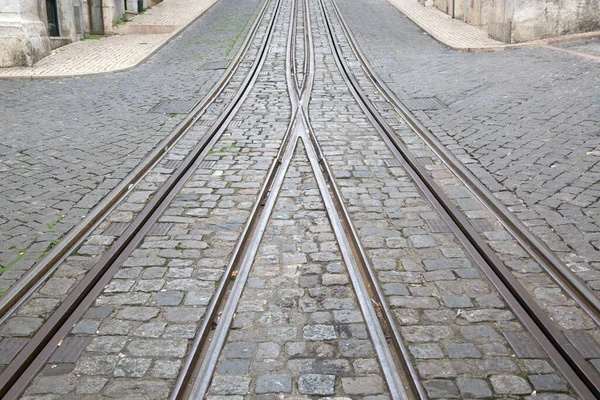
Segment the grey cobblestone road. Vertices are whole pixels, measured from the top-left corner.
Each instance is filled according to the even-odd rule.
[[[600,332],[591,318],[569,298],[568,294],[562,290],[532,257],[510,235],[491,213],[462,184],[441,162],[438,158],[405,123],[401,121],[400,115],[387,105],[384,99],[360,68],[355,68],[353,72],[360,86],[372,102],[393,126],[397,135],[417,158],[440,188],[480,233],[482,237],[530,295],[563,331],[576,331],[580,333],[585,330],[594,337],[600,337]],[[435,214],[425,213],[422,215],[432,233],[441,233],[450,229]],[[346,39],[340,30],[336,29],[337,42],[341,44],[345,58],[349,65],[358,65],[359,62],[351,52]],[[423,264],[426,270],[433,270],[448,267],[452,263],[439,258],[437,261],[429,260],[420,260],[418,264]],[[430,244],[435,247],[436,240],[432,240]],[[387,166],[394,166],[387,160]],[[376,210],[374,202],[371,209]],[[418,220],[414,222],[415,226],[419,224]]]
[[[233,2],[226,0],[219,2],[165,48],[135,70],[118,74],[70,79],[8,82],[0,80],[0,135],[3,139],[0,147],[0,293],[2,293],[78,222],[168,134],[190,109],[191,105],[169,113],[150,112],[156,105],[166,100],[201,100],[222,74],[223,70],[201,69],[205,62],[229,59],[233,57],[257,11],[260,1]]]
[[[309,111],[312,127],[385,297],[413,364],[430,398],[514,398],[568,400],[576,397],[557,368],[533,339],[403,167],[352,96],[333,57],[319,0],[308,0],[316,66]],[[591,74],[597,64],[546,48],[491,54],[465,54],[448,51],[421,33],[383,0],[349,0],[339,3],[368,56],[395,91],[456,154],[594,288],[600,290],[597,223],[598,156],[597,115],[598,77]],[[134,250],[63,343],[73,352],[56,352],[22,397],[31,400],[123,398],[163,399],[169,396],[219,283],[277,155],[292,114],[285,72],[291,0],[284,0],[265,59],[254,86],[228,126],[138,248]],[[334,397],[338,399],[386,400],[391,398],[373,342],[337,241],[302,143],[296,149],[258,251],[212,379],[208,400],[223,400]],[[75,183],[91,170],[90,185],[63,209],[44,204],[63,215],[47,221],[17,203],[14,190],[37,201],[61,196],[62,183],[40,192],[38,180],[23,188],[9,187],[5,193],[11,212],[0,227],[10,243],[7,248],[3,283],[7,286],[43,252],[48,241],[56,240],[183,117],[146,112],[162,99],[202,97],[221,73],[199,69],[204,60],[227,58],[259,5],[252,0],[237,4],[223,0],[203,19],[138,71],[103,78],[118,86],[138,82],[150,92],[139,105],[127,105],[145,110],[135,130],[124,132],[104,121],[104,128],[116,145],[107,145],[114,158],[102,168],[76,169],[70,179]],[[263,22],[244,62],[214,104],[65,262],[0,327],[0,348],[23,346],[113,243],[199,141],[229,103],[256,59],[267,24]],[[334,23],[334,36],[361,88],[435,180],[562,331],[600,343],[599,327],[577,307],[397,117],[361,71],[341,30]],[[18,181],[20,172],[32,178],[35,165],[69,168],[72,159],[59,160],[55,147],[46,153],[40,138],[39,154],[17,141],[4,144],[7,152],[22,149],[2,170]],[[2,82],[13,97],[20,85],[33,93],[73,84],[66,101],[87,102],[75,89],[102,78],[52,81],[47,87],[37,82]],[[300,72],[306,63],[301,11],[296,34],[296,68]],[[82,137],[90,148],[105,141],[90,128]],[[515,337],[530,338],[529,356],[516,351]],[[75,165],[83,162],[88,147],[73,142]],[[167,79],[146,78],[151,67],[174,72]],[[572,44],[574,50],[591,52],[597,42]],[[600,371],[600,356],[592,351],[585,359]],[[568,64],[573,89],[558,72]],[[95,120],[81,119],[81,124],[100,124],[102,113]],[[120,101],[102,111],[113,115]],[[548,183],[566,182],[550,193]],[[534,78],[521,70],[545,71]],[[583,151],[587,158],[575,162],[571,159]],[[33,166],[14,170],[18,161]],[[265,20],[271,19],[275,3],[271,4]],[[38,134],[46,138],[63,132]]]
[[[255,202],[268,168],[276,155],[289,119],[289,100],[283,75],[284,51],[271,51],[252,91],[230,126],[159,221],[166,231],[147,236],[139,249],[135,250],[98,299],[95,305],[77,325],[67,340],[84,340],[87,345],[81,356],[58,369],[47,366],[26,393],[26,398],[55,397],[68,394],[81,398],[141,396],[145,398],[164,399],[169,394],[210,300]],[[81,263],[90,266],[115,239],[115,234],[105,232],[115,223],[130,222],[134,214],[148,199],[152,190],[173,170],[165,166],[179,159],[193,148],[209,126],[200,121],[177,147],[144,180],[65,264],[1,330],[5,337],[26,337],[31,335],[82,275]],[[280,16],[271,49],[285,48],[286,14]],[[259,44],[266,31],[261,29],[255,42]],[[256,47],[248,56],[246,63],[256,57]],[[208,114],[204,120],[210,120],[216,116]]]
[[[544,48],[492,53],[466,53],[449,50],[426,35],[385,0],[364,1],[352,0],[338,3],[364,52],[384,80],[428,128],[506,205],[558,254],[560,258],[596,290],[600,288],[600,146],[600,62]],[[570,44],[561,46],[592,53],[598,42],[592,41],[585,44]]]
[[[461,246],[451,234],[433,230],[431,226],[439,217],[402,168],[394,163],[395,158],[360,110],[330,56],[318,54],[314,90],[311,105],[311,119],[324,152],[332,168],[349,211],[376,271],[378,279],[385,293],[427,391],[432,398],[477,397],[530,394],[538,374],[550,374],[541,379],[556,379],[557,384],[551,391],[564,391],[566,387],[556,373],[546,369],[550,364],[544,360],[515,360],[503,334],[509,332],[521,332],[523,328]],[[317,20],[315,30],[322,30],[322,22]]]
[[[301,143],[293,158],[246,287],[238,307],[235,321],[218,363],[216,373],[209,393],[215,396],[219,395],[280,393],[315,396],[354,396],[381,395],[386,392],[380,368],[353,290],[311,168]],[[389,396],[377,397],[386,400]]]
[[[115,208],[84,243],[72,254],[65,261],[36,294],[43,298],[31,300],[28,304],[43,301],[46,307],[25,307],[17,313],[20,317],[9,318],[4,328],[4,334],[30,336],[71,290],[93,264],[123,232],[125,228],[134,218],[173,172],[207,132],[217,116],[222,112],[240,86],[249,70],[249,65],[258,53],[260,40],[266,33],[266,26],[259,27],[257,43],[250,47],[244,66],[240,66],[223,92],[208,108],[197,123],[171,148],[165,158],[156,165],[128,195],[124,201]],[[243,154],[237,163],[223,161],[223,164],[217,164],[222,155],[241,150],[241,146],[251,149],[254,140],[244,136],[249,129],[255,126],[259,114],[256,110],[263,107],[258,101],[235,118],[231,125],[236,127],[236,135],[229,131],[213,149],[214,154],[209,154],[203,168],[214,169],[213,175],[204,171],[205,179],[217,181],[212,183],[198,183],[199,187],[191,191],[200,196],[197,203],[183,201],[183,205],[197,205],[201,207],[193,212],[192,216],[205,216],[210,208],[214,208],[221,196],[234,193],[226,186],[235,184],[243,187],[242,178],[228,176],[236,174],[245,175],[242,171],[245,165],[247,154]],[[252,200],[243,201],[243,198],[236,201],[234,207],[230,203],[228,208],[236,208],[238,213],[242,213],[252,204]],[[153,266],[158,260],[147,252],[141,252],[147,266]],[[265,170],[269,163],[259,157],[257,161],[260,165],[259,169]],[[266,147],[273,149],[278,146],[277,142],[268,143],[268,139],[264,139]],[[268,91],[270,84],[259,82],[257,88]],[[23,318],[28,318],[27,329],[22,329]],[[169,223],[178,221],[169,221],[163,226],[168,234]],[[246,188],[251,193],[252,183],[248,183]],[[186,249],[186,243],[178,245],[182,250]],[[254,95],[260,98],[261,92]],[[252,180],[253,176],[244,178]],[[224,184],[217,182],[233,182]],[[128,288],[121,284],[120,288]],[[219,192],[213,194],[213,189]],[[250,153],[250,149],[243,152]],[[205,184],[209,188],[202,188]]]

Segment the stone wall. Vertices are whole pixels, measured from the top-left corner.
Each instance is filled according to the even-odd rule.
[[[2,0],[0,3],[0,67],[19,66],[31,66],[40,59],[49,54],[50,50],[50,45],[45,24],[39,18],[38,1],[20,0]]]
[[[104,35],[111,35],[116,33],[117,21],[124,17],[124,4],[123,0],[102,0],[102,14]],[[89,0],[83,0],[84,8],[86,11],[85,16],[86,33],[91,33],[88,9]],[[134,1],[137,5],[137,0]]]
[[[50,54],[51,49],[79,40],[83,39],[85,33],[89,31],[89,16],[87,0],[57,0],[59,37],[49,37],[46,4],[45,0],[0,0],[0,67],[25,66],[31,66],[42,58]],[[124,0],[103,0],[102,12],[103,16],[104,34],[109,35],[115,33],[116,22],[123,17],[123,11]]]
[[[553,1],[533,0],[515,0],[515,7],[513,17],[513,37],[516,42],[568,34],[600,30],[600,0],[557,0]]]
[[[508,43],[515,43],[570,34],[600,30],[600,0],[418,0],[422,4],[435,7],[456,18],[487,31],[490,37]]]

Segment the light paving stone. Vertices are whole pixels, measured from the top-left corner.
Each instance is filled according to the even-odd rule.
[[[152,356],[165,357],[169,356],[181,358],[186,352],[188,344],[186,340],[168,339],[169,340],[137,339],[133,339],[127,346],[128,351],[134,356],[143,357],[154,357]]]
[[[256,393],[287,393],[291,392],[292,386],[292,376],[279,374],[273,374],[275,375],[262,376],[258,376],[256,384]]]
[[[443,358],[444,356],[441,348],[436,344],[424,344],[422,345],[414,345],[409,347],[410,352],[412,353],[414,357],[419,358],[429,359],[436,358]]]
[[[177,377],[179,370],[181,362],[178,360],[171,361],[167,360],[157,360],[154,364],[150,371],[150,375],[157,378],[168,378],[173,379]]]
[[[384,386],[382,378],[378,376],[371,376],[367,377],[362,377],[342,378],[342,385],[346,394],[351,395],[369,395],[378,394],[382,392]]]
[[[152,360],[148,359],[122,359],[118,363],[113,375],[116,377],[132,377],[136,378],[143,377],[150,366]]]
[[[498,394],[531,394],[531,388],[527,381],[520,377],[512,375],[494,375],[490,377],[490,381],[494,390]]]
[[[308,325],[303,328],[303,335],[304,339],[316,341],[333,340],[337,338],[335,331],[333,326],[323,325]]]
[[[150,307],[126,307],[119,313],[119,317],[123,319],[129,320],[144,321],[148,321],[156,317],[159,313],[159,309]]]
[[[107,383],[108,379],[101,377],[81,377],[76,384],[76,394],[96,394],[100,392],[104,387]]]
[[[124,347],[128,341],[128,338],[123,336],[100,336],[94,338],[86,348],[87,351],[102,353],[117,353],[121,351]]]
[[[299,392],[303,394],[320,395],[326,395],[334,393],[334,389],[335,377],[332,375],[308,374],[300,376],[298,383],[298,388]]]

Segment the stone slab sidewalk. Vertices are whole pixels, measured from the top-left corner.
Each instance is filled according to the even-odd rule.
[[[426,7],[413,0],[387,0],[424,31],[443,44],[455,50],[470,51],[499,51],[507,49],[516,48],[539,47],[562,42],[600,37],[600,32],[592,32],[580,34],[567,35],[557,38],[548,39],[512,44],[505,43],[489,38],[486,32],[462,21],[451,17],[434,7]]]
[[[57,49],[31,67],[0,68],[0,79],[29,79],[70,77],[122,71],[136,67],[162,47],[182,30],[194,21],[204,12],[218,0],[165,0],[144,13],[136,16],[130,22],[118,27],[119,35],[102,38],[95,40],[91,39],[75,42]]]

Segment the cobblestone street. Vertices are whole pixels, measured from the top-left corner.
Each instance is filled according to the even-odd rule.
[[[143,64],[127,72],[46,80],[0,81],[0,372],[1,399],[55,400],[80,399],[362,399],[369,400],[483,398],[559,400],[600,398],[600,38],[489,52],[457,52],[432,39],[401,12],[402,7],[424,15],[424,10],[397,0],[220,0]],[[492,47],[500,44],[471,29],[447,34],[468,47],[475,36]],[[453,28],[448,21],[439,30]]]
[[[600,209],[600,149],[598,139],[600,116],[600,79],[598,62],[572,54],[558,52],[550,48],[475,54],[451,51],[426,36],[383,0],[380,7],[371,7],[371,3],[350,1],[339,3],[365,52],[373,62],[383,79],[429,129],[501,200],[567,263],[597,290],[600,264]],[[600,40],[563,44],[561,48],[581,50],[586,54],[598,54]],[[370,29],[380,23],[385,29]]]
[[[140,163],[153,148],[174,129],[194,103],[206,95],[224,70],[203,67],[207,62],[232,59],[259,6],[258,1],[248,1],[232,10],[225,2],[218,4],[204,15],[199,23],[195,24],[149,61],[133,71],[104,76],[38,81],[0,81],[2,99],[0,132],[2,136],[0,170],[2,185],[0,189],[0,206],[3,211],[0,218],[0,263],[3,267],[0,283],[0,293],[4,291],[51,248],[105,196]],[[162,111],[153,109],[160,103],[173,100],[182,102]]]

